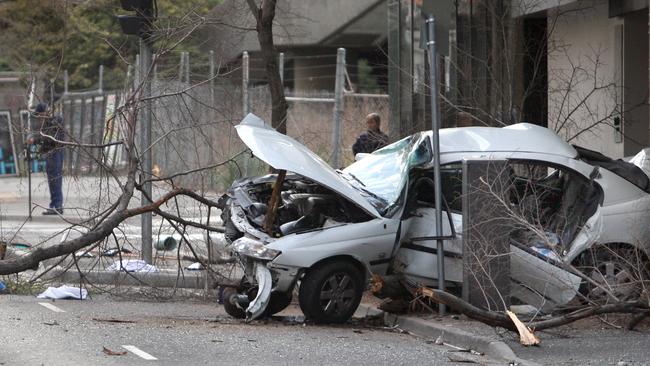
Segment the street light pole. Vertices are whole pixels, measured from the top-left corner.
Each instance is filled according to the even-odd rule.
[[[141,166],[142,172],[140,181],[142,186],[141,202],[143,206],[149,204],[152,196],[151,176],[152,164],[151,130],[152,118],[152,108],[151,101],[147,99],[151,94],[150,72],[152,59],[151,45],[152,23],[157,19],[157,11],[154,7],[154,0],[120,0],[123,9],[129,11],[135,11],[135,14],[127,15],[118,15],[117,18],[124,34],[139,36],[140,53],[137,72],[139,76],[136,80],[141,88],[141,97],[143,108],[139,111],[140,135]],[[141,215],[141,226],[142,258],[147,264],[152,264],[152,215],[150,211]]]
[[[141,115],[141,121],[140,130],[142,158],[142,181],[145,182],[142,186],[141,203],[144,206],[152,203],[148,197],[152,197],[152,186],[150,181],[152,168],[152,149],[151,145],[152,115],[152,109],[150,100],[145,100]],[[148,39],[140,38],[140,81],[142,84],[142,97],[147,98],[151,96],[151,84],[149,79],[149,73],[151,62],[151,50]],[[152,264],[152,212],[147,212],[141,215],[142,258],[147,264]]]

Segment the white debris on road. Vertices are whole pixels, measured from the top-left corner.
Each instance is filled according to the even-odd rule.
[[[49,287],[42,293],[37,296],[37,298],[42,299],[86,299],[87,295],[87,290],[82,288],[75,287],[63,285],[59,287]]]

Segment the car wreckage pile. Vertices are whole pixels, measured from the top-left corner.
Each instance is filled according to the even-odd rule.
[[[237,180],[219,201],[229,248],[243,269],[244,275],[238,287],[229,287],[224,292],[224,305],[230,316],[253,319],[279,312],[290,304],[294,290],[298,286],[299,304],[306,317],[317,322],[345,322],[353,315],[371,278],[400,278],[400,283],[421,286],[435,286],[437,279],[433,194],[431,132],[416,133],[362,158],[343,170],[335,170],[299,142],[272,129],[256,116],[250,114],[236,127],[239,136],[255,156],[276,169],[277,173]],[[463,165],[472,160],[506,161],[507,189],[494,193],[504,205],[502,212],[513,222],[508,235],[510,292],[506,295],[514,303],[530,304],[543,312],[550,312],[573,301],[602,301],[628,299],[639,295],[638,286],[647,265],[645,239],[650,233],[650,218],[645,214],[650,208],[650,181],[644,171],[630,163],[612,160],[592,151],[571,146],[548,129],[528,124],[519,124],[501,128],[473,127],[440,130],[442,184],[445,207],[444,233],[445,279],[450,285],[450,291],[460,291],[464,278],[463,210]],[[409,291],[395,291],[388,296],[404,296]]]

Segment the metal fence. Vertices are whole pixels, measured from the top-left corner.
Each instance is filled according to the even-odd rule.
[[[159,65],[152,83],[153,96],[162,96],[153,101],[152,150],[154,171],[164,176],[212,165],[227,159],[244,148],[237,136],[234,127],[249,110],[269,122],[271,115],[271,99],[266,85],[249,86],[244,77],[244,84],[233,83],[230,78],[215,78],[211,83],[203,82],[194,75],[189,76],[189,62],[184,55],[179,65],[167,61],[168,68],[178,70],[178,77],[159,77],[166,72]],[[370,112],[378,113],[385,122],[389,115],[388,95],[378,94],[358,94],[345,91],[341,82],[339,92],[325,92],[294,94],[287,90],[289,104],[287,134],[300,141],[327,161],[334,161],[334,165],[343,166],[353,161],[351,146],[358,135],[366,129],[364,118]],[[59,103],[69,141],[87,144],[100,144],[122,139],[123,121],[113,117],[115,110],[123,103],[125,92],[96,90],[88,92],[66,92]],[[99,149],[78,147],[67,149],[64,170],[68,174],[96,174],[100,162],[118,170],[125,164],[123,146],[116,145]],[[238,158],[236,163],[217,169],[210,169],[179,178],[183,185],[195,188],[216,189],[223,188],[239,175],[260,172],[266,169],[263,164],[246,155]],[[137,81],[138,75],[129,75],[128,84]],[[340,69],[339,78],[345,70]],[[246,69],[239,70],[245,75]]]

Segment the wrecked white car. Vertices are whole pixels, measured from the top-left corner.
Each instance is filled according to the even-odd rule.
[[[236,127],[239,136],[254,155],[281,173],[237,180],[220,201],[227,239],[245,274],[240,287],[225,290],[225,308],[232,316],[251,319],[279,312],[289,304],[295,287],[299,286],[299,304],[306,317],[318,322],[344,322],[355,312],[371,274],[399,273],[417,283],[430,286],[436,284],[437,270],[433,199],[431,132],[416,133],[364,157],[341,171],[335,170],[299,142],[274,130],[251,113]],[[650,183],[647,176],[632,164],[613,161],[597,153],[571,146],[548,129],[529,124],[519,124],[501,128],[476,127],[441,129],[440,134],[442,184],[446,211],[443,222],[445,266],[445,280],[452,285],[462,283],[462,162],[469,159],[490,159],[511,161],[512,206],[532,208],[522,214],[539,230],[513,229],[510,257],[511,296],[522,302],[544,307],[566,304],[580,293],[584,296],[597,296],[601,284],[632,281],[631,268],[610,253],[645,252],[644,240],[649,234]],[[587,279],[568,270],[564,264],[591,265]],[[634,290],[623,286],[616,296],[631,296]],[[609,248],[594,253],[593,248]]]

